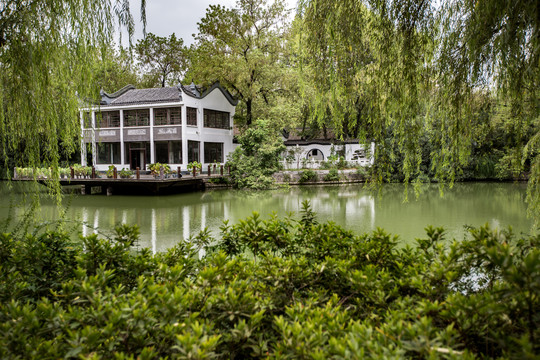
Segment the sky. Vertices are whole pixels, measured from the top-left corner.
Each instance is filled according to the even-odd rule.
[[[228,7],[234,7],[236,0],[146,0],[146,11],[147,24],[146,31],[162,37],[167,37],[173,33],[178,37],[183,39],[185,44],[189,45],[193,43],[194,39],[192,35],[197,33],[197,23],[204,17],[206,10],[210,4],[216,5],[219,4]],[[136,29],[134,37],[135,42],[143,36],[142,29],[142,24],[140,20],[140,0],[132,0],[130,3],[132,13],[136,23]],[[297,0],[285,0],[288,7],[292,9],[296,7]]]

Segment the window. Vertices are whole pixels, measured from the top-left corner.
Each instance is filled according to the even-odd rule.
[[[120,115],[119,111],[102,111],[104,112],[96,113],[96,127],[98,128],[120,127]]]
[[[181,164],[182,162],[182,142],[180,141],[170,141],[169,144],[170,151],[172,154],[172,163],[177,164]]]
[[[158,108],[154,109],[154,125],[158,126],[161,125],[176,125],[181,124],[181,108],[176,107],[174,108]]]
[[[362,149],[358,149],[360,150],[355,150],[353,154],[352,159],[353,160],[363,159],[366,158],[366,155],[364,150]]]
[[[218,111],[214,110],[204,109],[204,127],[213,128],[228,129],[230,128],[229,119],[229,113],[227,112]]]
[[[180,164],[182,161],[182,148],[181,141],[161,141],[159,142],[155,142],[155,160],[156,162],[172,164]]]
[[[324,155],[321,150],[316,149],[312,149],[308,152],[307,157],[308,159],[319,160],[324,160]]]
[[[219,162],[219,163],[223,162],[223,143],[217,143],[205,142],[204,145],[204,162],[207,163]]]
[[[161,163],[169,163],[169,155],[168,142],[155,142],[155,161]]]
[[[188,162],[192,162],[195,161],[199,162],[199,142],[195,141],[188,141]]]
[[[197,126],[197,109],[195,108],[187,107],[186,111],[187,113],[187,125],[190,125]]]
[[[97,164],[121,164],[120,157],[120,143],[97,143],[97,158],[96,160]]]
[[[149,109],[141,109],[137,110],[124,110],[124,127],[137,126],[149,126]]]

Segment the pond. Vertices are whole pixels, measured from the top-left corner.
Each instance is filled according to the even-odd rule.
[[[417,199],[410,188],[408,201],[404,201],[404,184],[385,184],[379,191],[367,189],[362,184],[335,186],[310,186],[264,191],[216,190],[184,194],[154,197],[85,195],[66,195],[64,202],[67,208],[66,218],[74,233],[89,234],[94,231],[109,234],[116,224],[139,224],[141,233],[141,246],[150,248],[154,251],[162,251],[176,244],[180,239],[188,237],[207,227],[215,236],[219,235],[219,228],[226,218],[233,224],[257,211],[266,219],[273,211],[281,218],[294,211],[298,219],[303,200],[309,200],[320,221],[332,221],[359,234],[371,231],[379,227],[399,236],[402,244],[413,243],[415,238],[425,236],[424,228],[428,225],[443,226],[447,231],[447,238],[461,239],[466,235],[465,226],[480,226],[486,224],[500,229],[512,226],[515,233],[531,233],[532,221],[527,218],[525,198],[526,184],[498,183],[458,183],[451,189],[445,189],[442,197],[436,184],[423,185]],[[10,189],[3,183],[0,189],[0,222],[6,219],[13,204],[21,204],[23,196],[20,183]],[[42,201],[39,220],[44,222],[56,220],[60,214],[51,199]],[[14,208],[10,213],[20,216],[24,213],[23,208]]]

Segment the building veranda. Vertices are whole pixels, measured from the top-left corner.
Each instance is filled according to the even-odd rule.
[[[112,94],[101,91],[101,103],[79,109],[82,135],[81,152],[82,166],[94,166],[96,170],[105,171],[111,164],[120,169],[146,169],[148,164],[157,163],[167,163],[173,168],[179,167],[186,169],[188,163],[197,162],[205,165],[225,162],[228,154],[234,150],[233,137],[233,118],[237,102],[229,92],[216,83],[204,91],[193,84],[186,86],[182,85],[161,88],[139,89],[129,85]]]

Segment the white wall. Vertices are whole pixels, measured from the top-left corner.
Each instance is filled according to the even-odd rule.
[[[200,141],[200,161],[204,162],[204,142],[218,142],[223,143],[223,159],[225,163],[228,153],[233,152],[235,147],[232,142],[233,136],[233,118],[235,111],[235,106],[231,105],[220,89],[216,88],[202,99],[197,99],[183,93],[183,100],[185,107],[190,107],[197,108],[197,114],[198,126],[186,126],[186,131],[184,139],[185,145],[185,153],[183,153],[183,167],[187,166],[187,140]],[[208,109],[226,112],[229,112],[230,124],[231,129],[224,129],[204,128],[204,114],[203,109]],[[205,169],[207,164],[203,164],[203,169]]]

